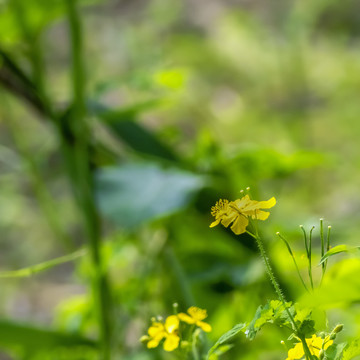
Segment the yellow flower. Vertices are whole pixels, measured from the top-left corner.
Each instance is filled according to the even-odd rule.
[[[227,200],[220,199],[211,209],[211,214],[215,217],[215,221],[210,224],[210,227],[214,227],[220,223],[227,228],[232,223],[231,230],[238,235],[246,232],[246,228],[249,223],[248,217],[259,220],[265,220],[269,217],[270,213],[260,209],[268,209],[272,207],[276,204],[276,199],[273,197],[266,201],[258,201],[250,199],[249,195],[246,195],[240,199],[230,202]]]
[[[325,337],[325,340],[320,337],[319,337],[314,334],[311,339],[305,339],[310,351],[312,355],[319,357],[319,354],[321,350],[322,349],[326,350],[333,342],[333,340],[330,340],[329,336]],[[296,360],[300,359],[305,355],[302,343],[298,342],[293,348],[288,351],[288,358],[285,360]]]
[[[161,340],[165,338],[165,343],[164,341],[163,347],[165,351],[172,351],[176,349],[179,345],[180,339],[178,335],[179,323],[179,318],[175,315],[170,315],[165,321],[165,323],[159,322],[154,322],[148,330],[149,336],[144,337],[140,340],[147,340],[147,348],[154,348],[158,346]]]
[[[202,321],[203,320],[207,317],[207,311],[194,306],[192,306],[187,310],[188,314],[183,313],[179,313],[178,315],[179,319],[189,324],[194,324],[199,327],[204,331],[209,333],[212,329],[210,325]]]

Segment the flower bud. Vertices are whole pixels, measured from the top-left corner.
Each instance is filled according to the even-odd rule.
[[[339,324],[334,328],[333,333],[334,333],[336,334],[342,331],[343,329],[343,324]]]

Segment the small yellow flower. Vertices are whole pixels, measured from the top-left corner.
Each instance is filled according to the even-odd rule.
[[[333,342],[333,340],[330,340],[329,336],[325,337],[325,340],[320,337],[319,337],[314,334],[311,339],[305,339],[310,351],[312,355],[319,357],[320,352],[322,349],[326,350]],[[300,359],[305,355],[302,343],[298,342],[293,348],[288,351],[288,358],[285,360],[296,360]]]
[[[265,220],[269,217],[270,213],[260,209],[268,209],[272,207],[276,204],[276,199],[273,197],[266,201],[258,201],[250,199],[249,195],[246,195],[240,199],[230,202],[227,200],[220,199],[211,209],[211,214],[215,217],[215,221],[210,224],[210,227],[214,227],[220,223],[227,228],[232,223],[231,230],[237,235],[244,233],[249,223],[248,217],[259,220]]]
[[[183,313],[179,313],[178,315],[179,319],[189,324],[194,324],[206,332],[210,332],[212,329],[210,325],[205,322],[201,321],[204,320],[207,316],[207,311],[194,306],[192,306],[187,310],[188,314]]]
[[[152,326],[148,330],[149,336],[144,336],[139,340],[147,340],[147,348],[154,348],[158,346],[161,340],[165,338],[165,343],[164,341],[163,347],[165,351],[172,351],[176,349],[179,345],[180,339],[178,335],[179,323],[179,318],[175,315],[170,315],[165,321],[165,323],[159,322],[153,322]]]

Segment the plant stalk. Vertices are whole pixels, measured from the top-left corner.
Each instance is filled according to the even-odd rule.
[[[112,326],[112,310],[110,292],[107,275],[102,262],[101,251],[101,232],[100,221],[95,202],[93,178],[91,170],[90,158],[89,154],[90,132],[85,119],[86,115],[85,96],[85,83],[84,64],[82,54],[82,34],[80,20],[76,5],[76,0],[66,0],[71,40],[72,51],[73,106],[69,125],[74,141],[70,143],[63,135],[63,149],[68,168],[69,175],[72,181],[73,189],[79,208],[83,214],[84,226],[88,237],[90,253],[93,267],[92,282],[92,288],[94,299],[94,304],[98,319],[99,325],[101,360],[110,360],[111,356]]]
[[[286,300],[280,287],[275,277],[264,247],[263,243],[260,237],[251,233],[247,231],[247,233],[255,239],[260,252],[262,258],[265,265],[266,271],[275,290],[277,294],[279,299],[283,304],[293,328],[294,331],[299,338],[300,338],[303,345],[305,355],[307,360],[312,360],[313,358],[308,347],[304,337],[300,336],[298,327],[286,303]]]

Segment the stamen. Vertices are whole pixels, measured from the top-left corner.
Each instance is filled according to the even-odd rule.
[[[226,200],[221,199],[220,200],[216,202],[215,206],[212,206],[211,211],[211,215],[213,216],[215,216],[219,213],[217,212],[223,211],[226,206],[228,205],[229,201],[225,199]]]

